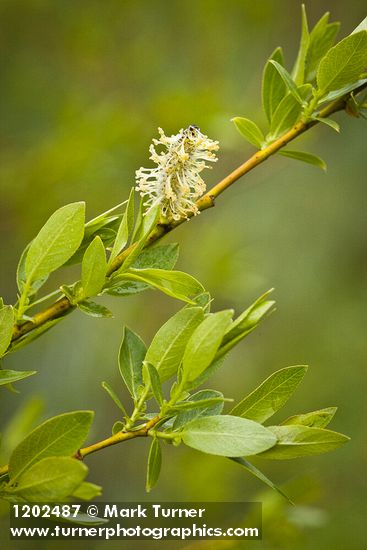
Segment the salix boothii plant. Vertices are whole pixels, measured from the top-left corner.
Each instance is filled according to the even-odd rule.
[[[218,142],[210,139],[193,125],[168,138],[160,128],[160,139],[154,139],[149,151],[156,168],[141,168],[136,172],[138,192],[142,195],[140,209],[135,209],[134,187],[121,213],[120,204],[86,223],[84,202],[66,205],[55,211],[21,255],[17,271],[18,299],[14,305],[0,303],[0,358],[30,343],[76,309],[93,317],[109,317],[113,315],[105,306],[90,299],[107,294],[120,297],[138,294],[152,287],[186,304],[161,327],[147,347],[138,334],[125,327],[118,357],[119,372],[131,398],[131,404],[126,408],[113,388],[106,381],[101,384],[118,408],[118,419],[112,427],[112,435],[82,448],[90,430],[93,411],[73,411],[49,419],[24,438],[23,427],[17,435],[15,427],[29,424],[26,410],[11,423],[10,444],[6,442],[6,429],[1,449],[14,448],[7,464],[0,465],[0,497],[11,502],[59,502],[73,498],[88,500],[100,494],[101,487],[84,481],[89,468],[80,460],[104,448],[138,437],[151,437],[146,486],[148,491],[157,483],[161,467],[161,443],[183,444],[206,453],[230,458],[274,489],[279,490],[251,462],[253,457],[275,460],[290,459],[329,452],[345,444],[349,437],[327,428],[337,408],[329,407],[289,417],[276,426],[271,419],[287,402],[305,375],[307,366],[299,365],[279,369],[223,414],[223,408],[232,399],[213,389],[198,389],[221,366],[231,349],[251,333],[274,308],[268,291],[236,317],[232,309],[210,312],[212,297],[193,276],[174,269],[178,256],[178,244],[157,245],[159,240],[183,221],[214,205],[214,200],[237,180],[277,153],[324,168],[323,160],[308,152],[283,149],[294,139],[321,122],[338,130],[338,124],[329,116],[341,110],[364,114],[365,98],[359,95],[367,86],[364,70],[367,64],[367,21],[333,47],[338,24],[329,22],[327,13],[309,33],[306,14],[303,10],[303,28],[300,49],[292,74],[285,68],[282,50],[277,48],[265,65],[262,90],[264,111],[269,123],[266,133],[252,120],[242,117],[232,119],[240,132],[258,151],[204,194],[206,187],[200,174],[216,157]],[[80,280],[42,296],[42,286],[53,271],[70,264],[80,264]],[[0,385],[9,386],[36,372],[3,369],[0,363]],[[31,309],[56,297],[56,301],[34,313]]]
[[[214,141],[203,134],[197,126],[191,125],[187,128],[182,129],[176,134],[169,137],[159,128],[160,139],[154,139],[149,149],[151,154],[150,159],[158,165],[154,168],[146,168],[142,167],[136,171],[137,189],[142,196],[147,198],[145,205],[149,210],[160,204],[161,213],[164,217],[176,220],[190,217],[199,213],[196,201],[206,192],[206,184],[199,174],[206,168],[210,168],[206,161],[216,162],[217,158],[215,153],[219,148],[218,141]],[[165,151],[157,152],[155,146],[164,146]]]

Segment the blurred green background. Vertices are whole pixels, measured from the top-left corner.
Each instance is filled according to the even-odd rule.
[[[293,364],[311,365],[304,384],[277,418],[333,405],[340,407],[332,428],[350,434],[352,442],[337,452],[305,460],[257,463],[273,480],[285,488],[300,506],[294,510],[234,464],[181,447],[164,449],[164,473],[155,492],[147,498],[144,487],[148,442],[140,439],[89,457],[90,480],[103,485],[105,500],[262,500],[264,504],[264,540],[255,547],[300,549],[363,548],[365,540],[366,448],[366,334],[367,204],[365,186],[365,123],[341,113],[335,116],[342,125],[341,136],[322,126],[299,139],[297,146],[320,155],[329,163],[327,175],[310,166],[283,158],[272,158],[219,198],[216,208],[180,227],[168,240],[182,244],[178,267],[198,277],[215,298],[214,308],[234,307],[238,312],[273,285],[279,310],[235,350],[210,385],[238,399],[276,369]],[[149,166],[148,146],[160,125],[168,134],[193,123],[221,144],[219,163],[205,176],[211,186],[252,152],[228,120],[233,116],[249,116],[264,126],[260,97],[261,71],[266,58],[276,46],[283,45],[288,66],[294,61],[299,36],[300,2],[292,0],[256,2],[245,0],[157,0],[90,1],[0,0],[1,87],[0,216],[1,254],[0,293],[8,303],[16,301],[15,271],[20,252],[55,209],[69,202],[86,199],[89,218],[125,199],[139,165]],[[32,394],[44,402],[42,418],[82,407],[97,410],[91,441],[107,436],[118,414],[99,384],[105,379],[119,389],[116,359],[123,322],[141,334],[147,342],[163,322],[181,305],[157,292],[150,291],[139,297],[104,300],[116,315],[113,320],[94,320],[76,312],[39,340],[6,360],[6,368],[38,370],[38,375],[17,384],[19,395],[2,391],[0,407],[3,426]],[[312,24],[328,9],[343,24],[339,38],[349,33],[364,18],[364,1],[315,1],[305,2]],[[174,542],[132,543],[89,541],[90,548],[176,547]],[[11,548],[55,547],[49,542],[11,542]],[[74,269],[52,279],[49,289],[78,275]],[[66,543],[68,548],[81,548],[84,543]]]

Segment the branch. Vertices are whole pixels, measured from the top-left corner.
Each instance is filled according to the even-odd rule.
[[[120,431],[112,436],[79,450],[74,457],[79,460],[83,460],[85,456],[91,454],[100,450],[137,437],[146,437],[149,435],[149,431],[161,420],[160,416],[156,416],[138,429],[126,431]],[[7,474],[9,470],[9,465],[0,466],[0,476]]]
[[[197,205],[200,212],[207,210],[215,205],[215,199],[238,180],[303,133],[318,123],[317,119],[306,122],[300,121],[291,129],[264,149],[258,151],[245,162],[224,178],[197,201]],[[76,309],[65,296],[42,311],[34,315],[32,320],[20,325],[16,324],[13,331],[12,342],[17,340],[24,335],[52,320],[59,318]],[[179,220],[166,223],[160,223],[152,232],[147,242],[146,247],[150,246],[182,223],[187,220],[183,218]],[[318,118],[326,118],[334,113],[345,109],[350,92],[340,99],[336,100],[323,109],[318,114]],[[115,258],[110,267],[107,273],[108,276],[120,268],[124,261],[136,246],[135,242]],[[366,88],[367,83],[354,90],[355,95]]]

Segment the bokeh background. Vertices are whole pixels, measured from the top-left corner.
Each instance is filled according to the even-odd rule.
[[[275,157],[258,168],[218,199],[217,207],[176,230],[166,241],[181,242],[180,268],[197,276],[215,297],[214,308],[233,307],[239,312],[265,290],[274,286],[279,310],[235,350],[210,385],[238,399],[276,369],[293,364],[310,364],[310,370],[303,384],[278,418],[327,406],[340,407],[332,427],[353,437],[351,443],[334,453],[304,460],[258,464],[273,480],[286,489],[299,505],[293,509],[236,465],[182,447],[164,449],[164,473],[152,497],[143,492],[148,442],[138,440],[89,457],[90,480],[103,484],[105,500],[262,500],[264,504],[264,540],[255,547],[300,549],[363,548],[365,540],[366,396],[367,203],[365,168],[366,121],[336,114],[343,128],[340,136],[323,126],[300,138],[297,146],[320,155],[328,162],[327,174],[292,160]],[[0,224],[1,246],[0,292],[8,304],[16,301],[15,271],[20,252],[55,209],[69,202],[86,199],[89,218],[123,201],[134,182],[134,170],[148,163],[148,146],[159,125],[171,134],[193,122],[221,145],[219,162],[206,175],[208,185],[213,184],[253,152],[228,121],[233,116],[250,116],[264,126],[260,97],[261,71],[266,58],[276,46],[283,45],[288,66],[293,62],[299,37],[300,2],[292,0],[251,1],[247,0],[156,0],[97,1],[1,0],[1,79]],[[107,379],[128,402],[117,373],[116,358],[124,322],[147,340],[181,304],[152,290],[142,296],[104,300],[116,315],[113,320],[95,320],[76,312],[39,340],[6,360],[6,368],[38,370],[38,375],[16,384],[20,394],[1,393],[1,423],[4,429],[14,413],[27,403],[33,411],[40,410],[40,419],[80,407],[97,410],[91,441],[106,436],[119,414],[99,385]],[[306,1],[311,23],[329,9],[333,20],[343,21],[340,37],[349,33],[364,17],[364,1]],[[176,547],[175,543],[87,542],[91,548]],[[12,548],[67,547],[65,542],[3,542]],[[52,279],[49,288],[74,279],[78,272],[72,270]],[[84,543],[67,543],[68,548],[81,548]]]

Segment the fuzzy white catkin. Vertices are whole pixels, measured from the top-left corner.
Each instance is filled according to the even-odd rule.
[[[175,220],[191,217],[199,212],[195,203],[204,193],[207,188],[199,173],[205,168],[211,168],[205,161],[216,162],[217,158],[215,153],[219,148],[218,141],[213,141],[205,135],[195,126],[190,126],[185,129],[181,129],[178,134],[169,137],[165,135],[163,130],[159,128],[160,139],[154,139],[149,149],[151,154],[150,159],[158,165],[153,168],[141,168],[136,171],[136,189],[145,200],[147,211],[159,204],[163,216]],[[163,146],[163,151],[157,152],[155,146]]]

